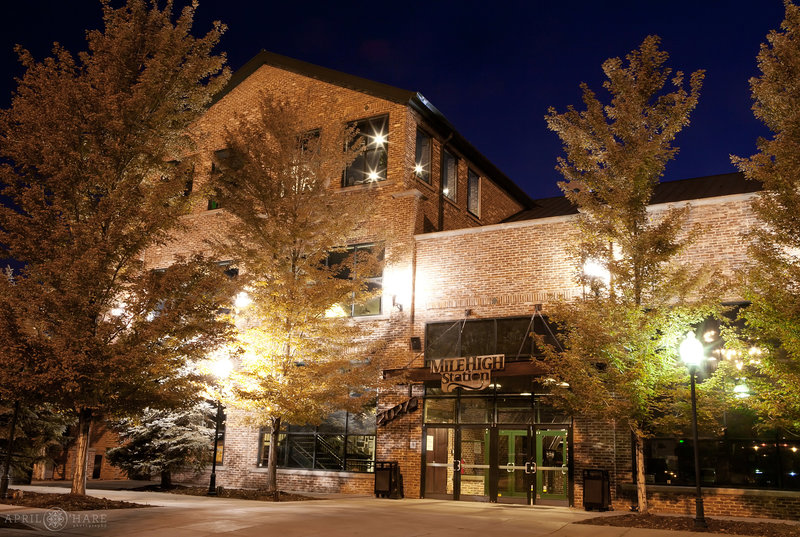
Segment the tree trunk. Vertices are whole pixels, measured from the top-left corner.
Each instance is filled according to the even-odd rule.
[[[171,475],[171,470],[162,470],[160,474],[161,480],[160,487],[164,490],[172,488]]]
[[[270,447],[268,456],[267,473],[267,490],[273,494],[273,501],[279,501],[279,491],[277,485],[277,464],[278,446],[279,434],[281,422],[281,417],[271,418]]]
[[[644,459],[644,438],[640,433],[636,432],[634,434],[635,449],[636,469],[637,499],[638,509],[639,513],[646,513],[648,510],[646,491],[645,472]]]
[[[0,478],[0,498],[6,498],[10,476],[10,466],[12,457],[16,423],[18,418],[20,405],[19,400],[16,400],[14,404],[12,417],[10,422],[7,443],[7,453],[3,464],[2,475]]]
[[[85,495],[86,489],[87,470],[91,423],[92,419],[92,410],[87,408],[83,408],[79,411],[78,432],[76,443],[76,449],[71,492],[73,494]]]

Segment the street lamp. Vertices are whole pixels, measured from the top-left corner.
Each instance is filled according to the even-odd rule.
[[[221,398],[219,394],[217,400],[217,408],[215,422],[215,431],[213,443],[212,468],[210,478],[209,489],[207,493],[208,496],[217,496],[216,483],[216,469],[218,449],[219,434],[223,416]],[[228,377],[232,369],[232,365],[229,359],[218,356],[212,363],[210,368],[215,377],[221,381]]]
[[[704,358],[704,351],[702,343],[698,341],[693,333],[689,332],[684,340],[680,345],[679,352],[682,360],[689,368],[691,383],[692,424],[694,455],[696,494],[696,506],[695,529],[704,529],[708,527],[705,519],[700,477],[699,456],[699,445],[697,421],[696,395],[695,380],[698,367],[702,362]]]

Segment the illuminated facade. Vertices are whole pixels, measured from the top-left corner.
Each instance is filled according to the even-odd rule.
[[[614,423],[564,415],[548,404],[549,385],[536,361],[539,351],[531,333],[550,337],[545,321],[548,306],[556,299],[582,295],[566,247],[575,241],[574,210],[564,198],[532,200],[466,141],[438,111],[418,93],[406,91],[263,51],[235,74],[229,87],[198,123],[200,167],[210,173],[223,146],[223,129],[235,114],[253,109],[261,92],[268,92],[303,105],[311,132],[322,115],[358,125],[370,138],[370,146],[331,187],[331,196],[346,196],[369,185],[374,193],[374,224],[393,226],[398,244],[386,244],[386,249],[402,248],[405,255],[370,283],[382,291],[382,299],[349,312],[354,322],[367,323],[375,336],[406,358],[383,373],[403,383],[380,394],[375,416],[336,413],[319,426],[287,425],[278,444],[278,486],[285,490],[372,493],[374,460],[399,462],[406,497],[582,506],[584,469],[609,471],[612,503],[623,509],[630,505],[632,474],[630,431]],[[746,261],[740,235],[755,222],[748,205],[756,189],[737,173],[659,184],[651,209],[655,213],[674,205],[691,205],[690,222],[703,225],[705,232],[683,257],[685,264],[711,263],[727,278]],[[799,483],[788,478],[743,489],[730,480],[733,473],[747,484],[753,465],[744,470],[708,473],[706,513],[793,517],[800,509]],[[228,425],[216,482],[225,487],[259,487],[265,485],[268,438],[260,428]],[[680,484],[681,448],[676,439],[656,439],[649,448],[652,508],[686,513],[693,511],[694,497],[671,485]],[[177,254],[208,250],[204,237],[225,230],[226,212],[203,196],[203,178],[196,180],[194,210],[186,219],[189,230],[175,242],[149,252],[145,261],[153,268],[167,266]],[[730,448],[756,451],[753,439]],[[359,237],[352,246],[369,243],[369,237]],[[732,294],[719,299],[733,303],[740,298]],[[799,464],[790,455],[783,464]]]

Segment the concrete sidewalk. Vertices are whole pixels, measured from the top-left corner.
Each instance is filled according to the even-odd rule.
[[[553,507],[537,507],[416,499],[390,500],[367,497],[343,497],[334,499],[275,503],[124,490],[105,490],[89,489],[91,495],[155,506],[147,508],[68,513],[60,519],[48,511],[0,505],[0,517],[19,521],[25,514],[38,531],[4,530],[5,535],[31,536],[36,535],[171,537],[231,536],[286,537],[314,536],[337,537],[418,537],[425,536],[482,537],[498,535],[505,537],[525,536],[582,537],[687,537],[710,534],[573,524],[578,521],[598,516],[615,516],[614,513],[589,513],[582,510]],[[65,492],[61,487],[25,486],[16,488],[38,492]],[[64,529],[48,532],[47,526]]]

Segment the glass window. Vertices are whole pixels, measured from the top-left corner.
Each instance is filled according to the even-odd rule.
[[[431,137],[421,129],[417,128],[416,135],[415,162],[415,175],[420,179],[430,184],[431,156]]]
[[[363,303],[351,303],[339,305],[345,316],[355,317],[380,315],[382,311],[382,264],[384,253],[382,247],[372,244],[351,246],[341,251],[329,253],[326,262],[328,267],[336,268],[335,278],[348,279],[354,275],[365,280],[366,291],[371,296]]]
[[[319,432],[331,433],[336,432],[344,433],[346,430],[348,413],[345,411],[337,411],[326,418],[318,427]]]
[[[345,435],[319,434],[316,437],[316,446],[314,467],[323,470],[344,470],[344,464]]]
[[[728,427],[722,437],[700,438],[699,445],[701,483],[706,486],[792,490],[800,490],[800,442],[794,436],[774,431],[759,431],[753,427],[754,421],[751,417],[749,430],[744,431],[735,426]],[[694,484],[693,441],[689,438],[671,437],[649,439],[645,446],[646,479],[648,483],[690,486]],[[731,411],[728,417],[729,421],[747,422],[747,416],[737,411]]]
[[[491,420],[491,401],[486,398],[482,397],[467,398],[467,397],[462,398],[460,402],[460,423],[489,423]]]
[[[278,438],[277,467],[340,471],[372,472],[374,468],[375,448],[375,409],[373,408],[360,414],[350,414],[344,411],[335,412],[318,426],[301,426],[287,425]],[[268,427],[261,430],[261,451],[259,459],[259,467],[267,467],[270,445],[270,435]]]
[[[321,136],[321,129],[312,129],[314,130],[307,131],[299,135],[298,140],[298,144],[302,153],[310,153],[315,155],[319,155],[321,150],[320,140]]]
[[[358,472],[370,472],[374,471],[375,450],[376,442],[375,436],[367,435],[350,435],[347,437],[346,458],[346,470]]]
[[[468,211],[475,216],[480,216],[480,178],[471,168],[468,172],[467,206]]]
[[[451,398],[444,398],[442,399],[426,399],[424,403],[424,421],[427,423],[455,423],[455,410],[456,400]]]
[[[431,323],[426,326],[425,349],[425,354],[428,359],[455,357],[459,356],[459,338],[461,333],[462,321],[456,321],[449,323]]]
[[[476,321],[468,321],[465,325],[461,339],[461,351],[459,356],[476,356],[494,354],[496,346],[495,338],[496,334],[495,320],[478,320]]]
[[[446,150],[442,150],[442,161],[441,176],[442,192],[446,198],[456,201],[457,171],[457,160],[451,153]]]
[[[530,319],[526,318],[514,318],[510,319],[499,319],[497,322],[497,352],[505,354],[507,360],[513,360],[518,355],[527,357],[531,354],[532,346],[532,339],[528,331],[531,324]]]
[[[506,424],[530,424],[533,416],[532,407],[532,401],[530,396],[526,397],[506,397],[498,398],[497,403],[497,423]]]
[[[387,176],[388,144],[388,115],[356,121],[352,126],[357,130],[357,134],[352,143],[357,143],[363,138],[365,145],[364,151],[346,168],[343,179],[343,186],[350,186],[372,182],[385,180]]]
[[[360,414],[349,413],[348,416],[347,430],[348,434],[374,435],[376,432],[376,408],[372,407],[371,409],[367,410]]]
[[[520,317],[478,320],[431,323],[426,326],[425,356],[427,360],[439,358],[493,354],[504,354],[507,360],[514,360],[519,356],[519,360],[527,360],[539,352],[535,345],[532,333],[543,336],[546,341],[555,343],[541,317],[537,315],[532,323],[530,317]],[[556,330],[551,326],[551,330]]]

